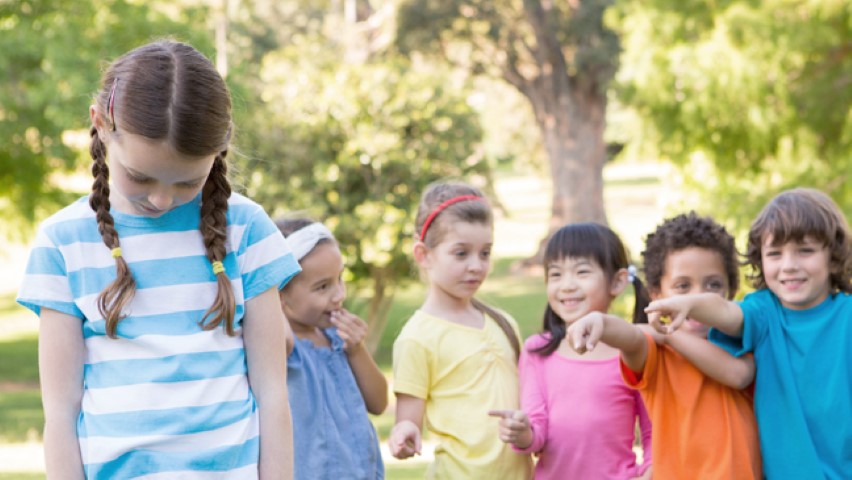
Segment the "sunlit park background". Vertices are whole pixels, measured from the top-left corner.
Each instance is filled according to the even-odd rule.
[[[736,233],[741,247],[748,224],[767,199],[783,189],[806,185],[824,190],[852,217],[852,4],[846,0],[569,0],[563,1],[503,0],[0,0],[0,347],[0,479],[43,479],[37,359],[37,318],[13,303],[37,222],[89,189],[88,107],[105,63],[142,43],[164,37],[188,41],[212,58],[232,89],[236,127],[231,172],[235,187],[263,204],[273,217],[299,211],[325,221],[339,238],[346,257],[351,307],[371,324],[368,345],[389,377],[392,340],[422,297],[423,290],[409,258],[417,196],[429,182],[446,177],[464,178],[488,191],[497,210],[494,272],[481,291],[482,298],[510,312],[521,323],[524,337],[538,330],[545,299],[536,258],[541,240],[556,227],[572,221],[605,221],[623,236],[637,262],[644,237],[666,216],[691,209],[714,216]],[[422,478],[425,459],[388,463],[388,478]],[[393,406],[373,419],[384,442],[392,422]],[[617,307],[626,314],[627,297]]]

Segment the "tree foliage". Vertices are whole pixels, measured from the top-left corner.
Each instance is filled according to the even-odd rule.
[[[852,3],[835,0],[798,1],[794,0],[700,2],[659,0],[651,2],[622,2],[616,20],[624,37],[625,51],[619,82],[621,98],[647,122],[643,138],[634,139],[646,154],[659,154],[681,167],[678,186],[690,203],[721,216],[741,228],[748,224],[758,209],[778,191],[800,185],[817,187],[832,195],[846,213],[852,212],[852,58]]]
[[[265,205],[273,215],[304,214],[325,222],[334,231],[347,262],[352,286],[366,289],[362,298],[370,298],[366,316],[371,325],[368,345],[376,348],[396,286],[414,277],[410,255],[413,238],[413,218],[421,192],[434,180],[450,177],[487,181],[489,166],[481,145],[482,133],[477,114],[467,100],[471,90],[464,77],[453,82],[448,71],[418,66],[388,51],[359,57],[362,61],[346,60],[353,52],[325,24],[334,21],[333,12],[325,12],[315,24],[301,11],[304,27],[261,55],[256,79],[245,79],[251,90],[242,101],[239,142],[242,154],[237,160],[242,182],[250,196]]]
[[[398,29],[400,50],[405,53],[417,52],[441,57],[473,74],[485,74],[502,79],[517,89],[530,103],[548,156],[553,189],[550,227],[552,231],[566,223],[577,221],[606,221],[603,199],[602,170],[608,154],[604,140],[608,85],[618,66],[619,38],[602,20],[612,1],[598,0],[555,2],[535,0],[488,0],[460,1],[406,0],[401,3]]]
[[[195,17],[198,9],[187,7],[175,12],[163,10],[164,4],[155,2],[141,3],[118,0],[23,0],[16,2],[0,2],[0,95],[0,135],[4,140],[0,146],[0,215],[4,218],[6,227],[31,225],[34,219],[52,211],[68,201],[68,187],[62,184],[61,174],[73,171],[86,157],[79,138],[67,135],[73,131],[85,131],[89,124],[88,109],[105,62],[157,36],[169,35],[190,41],[200,48],[210,51],[211,35],[188,20]],[[83,147],[89,138],[83,135]]]

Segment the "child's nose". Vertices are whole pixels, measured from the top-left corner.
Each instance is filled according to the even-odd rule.
[[[170,192],[165,189],[158,189],[150,193],[148,197],[148,202],[155,208],[159,210],[165,210],[171,207],[173,200],[173,196]]]
[[[343,302],[345,300],[346,292],[345,286],[343,282],[339,282],[336,286],[334,293],[332,297],[332,302],[339,307]]]

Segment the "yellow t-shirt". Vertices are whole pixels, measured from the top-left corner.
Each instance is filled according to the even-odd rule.
[[[490,409],[519,409],[519,386],[516,357],[508,339],[495,321],[486,315],[484,327],[480,329],[464,326],[433,316],[418,310],[406,324],[395,341],[393,351],[394,392],[425,399],[425,425],[438,439],[434,464],[429,467],[428,479],[490,479],[523,480],[531,478],[532,464],[529,456],[517,453],[499,439],[498,430],[499,418],[487,416]],[[519,338],[517,323],[506,315]]]

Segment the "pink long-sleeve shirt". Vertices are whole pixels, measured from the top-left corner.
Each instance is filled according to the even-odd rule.
[[[529,351],[546,343],[546,338],[540,334],[528,338],[521,354],[519,370],[521,390],[521,408],[529,417],[533,432],[533,442],[528,448],[518,451],[539,453],[539,458],[535,471],[535,479],[540,480],[575,478],[604,479],[630,479],[641,475],[651,464],[651,424],[638,391],[628,388],[622,378],[618,356],[604,360],[570,359],[555,352],[547,357]],[[637,417],[640,427],[644,456],[643,464],[638,464],[633,449]]]

